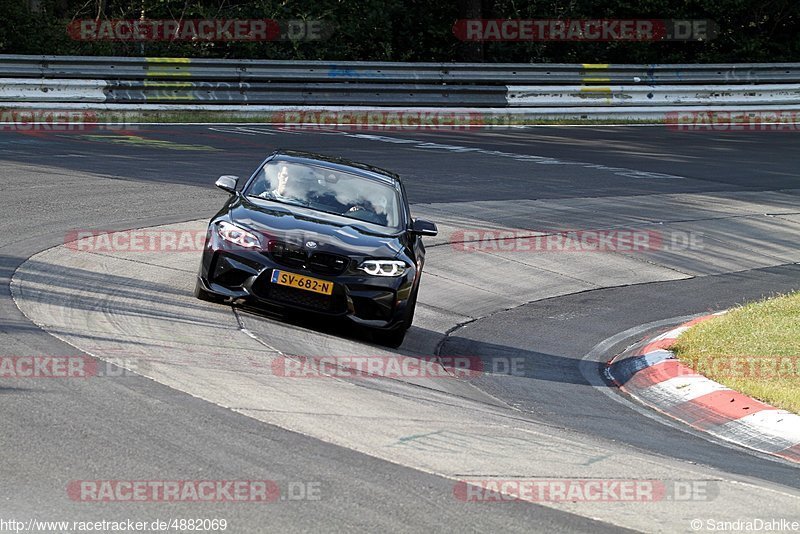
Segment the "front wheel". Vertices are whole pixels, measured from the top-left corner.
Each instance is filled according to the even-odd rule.
[[[413,291],[412,295],[407,304],[406,313],[405,324],[406,328],[410,328],[412,325],[416,307],[417,301],[417,297],[419,286]]]
[[[396,348],[400,346],[404,340],[407,330],[412,326],[416,306],[418,289],[412,293],[407,305],[404,319],[401,327],[395,329],[390,331],[379,331],[375,332],[374,337],[378,343],[389,347]]]

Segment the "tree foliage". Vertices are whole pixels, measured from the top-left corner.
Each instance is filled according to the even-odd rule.
[[[793,0],[611,0],[601,3],[591,0],[461,0],[454,2],[433,2],[426,0],[105,0],[0,0],[0,53],[31,54],[211,57],[232,58],[416,61],[449,61],[603,63],[769,62],[796,61],[800,55],[800,2]],[[712,19],[721,27],[718,38],[703,42],[491,42],[480,44],[463,43],[452,34],[453,21],[478,12],[484,18],[541,19],[545,18],[576,19],[622,18],[679,19]],[[87,42],[72,40],[65,29],[69,22],[80,19],[138,19],[143,16],[149,19],[322,19],[335,24],[335,32],[325,41],[211,42]]]

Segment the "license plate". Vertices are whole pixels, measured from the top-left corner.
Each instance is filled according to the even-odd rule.
[[[326,295],[331,295],[333,290],[333,282],[326,281],[298,274],[277,270],[272,271],[271,282],[276,284],[295,288],[309,291]]]

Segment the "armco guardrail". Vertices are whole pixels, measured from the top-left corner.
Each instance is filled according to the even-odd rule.
[[[284,61],[165,58],[136,58],[0,55],[0,77],[54,79],[86,79],[141,80],[145,78],[240,82],[328,82],[334,80],[341,82],[483,84],[493,85],[520,84],[574,85],[583,83],[587,77],[601,77],[604,82],[619,85],[639,80],[644,83],[659,84],[791,83],[800,81],[800,64],[790,63],[782,64],[634,65],[570,64],[500,64]]]
[[[181,108],[225,106],[322,106],[503,108],[508,110],[533,109],[564,109],[625,108],[636,109],[702,106],[800,106],[800,64],[634,65],[561,64],[475,64],[228,60],[214,59],[133,58],[0,55],[0,99],[6,106],[41,104],[100,104]]]
[[[752,104],[756,102],[772,105],[787,105],[800,104],[800,84],[771,84],[767,85],[728,85],[724,86],[698,85],[684,86],[674,85],[652,86],[640,86],[630,85],[601,87],[585,86],[577,88],[571,87],[565,88],[549,86],[509,86],[508,105],[518,107],[561,106],[569,105],[580,106],[603,105],[634,106],[659,106],[680,105],[687,106],[726,105],[739,106]]]

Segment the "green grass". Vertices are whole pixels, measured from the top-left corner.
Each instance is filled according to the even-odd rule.
[[[712,379],[733,389],[780,408],[800,413],[800,291],[748,304],[732,309],[729,313],[694,326],[680,336],[672,349],[680,360]]]

